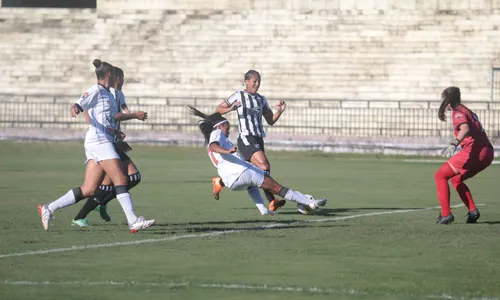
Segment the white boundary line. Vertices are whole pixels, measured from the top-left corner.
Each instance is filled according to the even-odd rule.
[[[219,231],[215,231],[199,234],[190,234],[174,236],[157,239],[149,239],[130,241],[101,244],[96,244],[49,249],[4,254],[0,254],[0,259],[4,258],[48,254],[62,252],[74,251],[92,249],[131,245],[145,244],[169,241],[174,241],[182,239],[200,238],[207,237],[213,237],[244,232],[248,231],[257,230],[269,229],[277,227],[285,227],[303,223],[326,222],[332,222],[357,218],[384,215],[403,213],[426,211],[435,209],[440,207],[427,207],[429,208],[399,210],[376,212],[361,214],[339,217],[309,220],[301,220],[290,223],[276,223],[250,228],[244,228],[236,230]],[[450,206],[453,208],[464,206],[463,204]],[[477,204],[477,206],[482,206],[482,204]]]
[[[0,284],[5,285],[23,286],[58,285],[67,286],[71,285],[82,286],[93,286],[97,285],[104,286],[142,286],[165,287],[171,288],[176,287],[193,287],[209,289],[230,290],[247,290],[271,292],[299,292],[312,293],[335,294],[342,294],[368,296],[370,295],[377,296],[398,296],[398,294],[376,293],[370,294],[370,293],[353,289],[335,289],[312,287],[301,287],[283,286],[261,285],[237,284],[207,283],[175,282],[147,282],[125,281],[99,281],[95,282],[83,281],[63,281],[59,282],[45,281],[26,281],[2,280]],[[448,294],[442,294],[440,295],[422,295],[423,298],[437,299],[468,300],[500,300],[498,297],[489,297],[469,298],[459,297]],[[412,295],[404,294],[405,297],[417,297],[420,295]]]

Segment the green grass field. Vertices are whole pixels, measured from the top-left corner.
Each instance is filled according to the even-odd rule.
[[[108,223],[102,222],[96,212],[89,216],[90,227],[86,229],[72,228],[69,223],[83,203],[56,212],[50,233],[42,230],[36,204],[49,202],[82,183],[84,166],[83,146],[79,144],[62,144],[0,142],[0,299],[328,299],[500,299],[500,204],[498,200],[500,168],[494,165],[468,182],[482,213],[479,224],[465,225],[466,208],[453,208],[457,223],[448,226],[434,224],[438,213],[433,175],[440,164],[406,162],[402,158],[365,156],[327,155],[320,153],[269,152],[274,178],[286,186],[330,200],[318,215],[304,216],[297,214],[294,203],[288,203],[279,215],[261,217],[247,193],[224,190],[218,202],[212,199],[210,179],[216,172],[203,149],[135,146],[131,154],[143,175],[143,181],[132,193],[137,214],[157,219],[156,226],[133,235],[128,232],[120,206],[115,199],[108,207],[113,220]],[[461,204],[456,194],[452,190],[452,205]]]

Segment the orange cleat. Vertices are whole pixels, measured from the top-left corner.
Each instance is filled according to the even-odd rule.
[[[274,212],[275,211],[279,208],[285,205],[286,201],[287,200],[283,200],[273,199],[269,204],[269,210]]]
[[[216,200],[219,200],[219,195],[223,188],[223,187],[220,182],[221,182],[222,179],[218,177],[214,178],[212,178],[213,191],[213,195]]]

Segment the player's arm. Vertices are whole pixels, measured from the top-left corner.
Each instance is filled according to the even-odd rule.
[[[223,115],[234,110],[237,110],[238,107],[241,106],[241,96],[240,92],[234,92],[229,98],[224,101],[223,101],[217,106],[216,111],[222,115]]]
[[[115,115],[115,119],[118,121],[125,121],[135,119],[143,121],[145,121],[147,118],[148,117],[147,112],[141,111],[137,111],[139,112],[132,113],[128,112],[130,113],[119,112]]]
[[[461,143],[464,138],[468,136],[470,132],[470,128],[468,124],[469,123],[464,123],[458,126],[459,130],[459,131],[456,136],[456,141],[455,141],[457,145]]]
[[[70,108],[70,112],[72,117],[75,117],[80,113],[84,111],[88,111],[89,109],[93,107],[97,104],[98,94],[98,90],[90,90],[90,91],[83,94]]]
[[[213,142],[209,145],[208,149],[213,152],[215,153],[226,154],[231,154],[237,151],[237,147],[235,146],[231,147],[230,149],[226,149],[220,146],[219,142]]]
[[[283,112],[285,111],[286,107],[286,102],[282,100],[280,100],[276,106],[276,113],[273,113],[271,109],[269,107],[266,102],[264,106],[263,116],[268,124],[272,126],[273,125],[277,122]],[[266,105],[267,107],[269,109],[266,109]]]
[[[223,101],[217,106],[216,111],[222,115],[237,109],[241,104],[242,103],[238,101],[234,102],[230,105],[225,101]]]

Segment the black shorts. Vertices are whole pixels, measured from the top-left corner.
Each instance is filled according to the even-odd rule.
[[[265,151],[264,146],[264,142],[262,137],[250,136],[245,136],[243,137],[239,136],[237,142],[239,151],[242,155],[246,161],[250,161],[253,154],[259,151]]]

